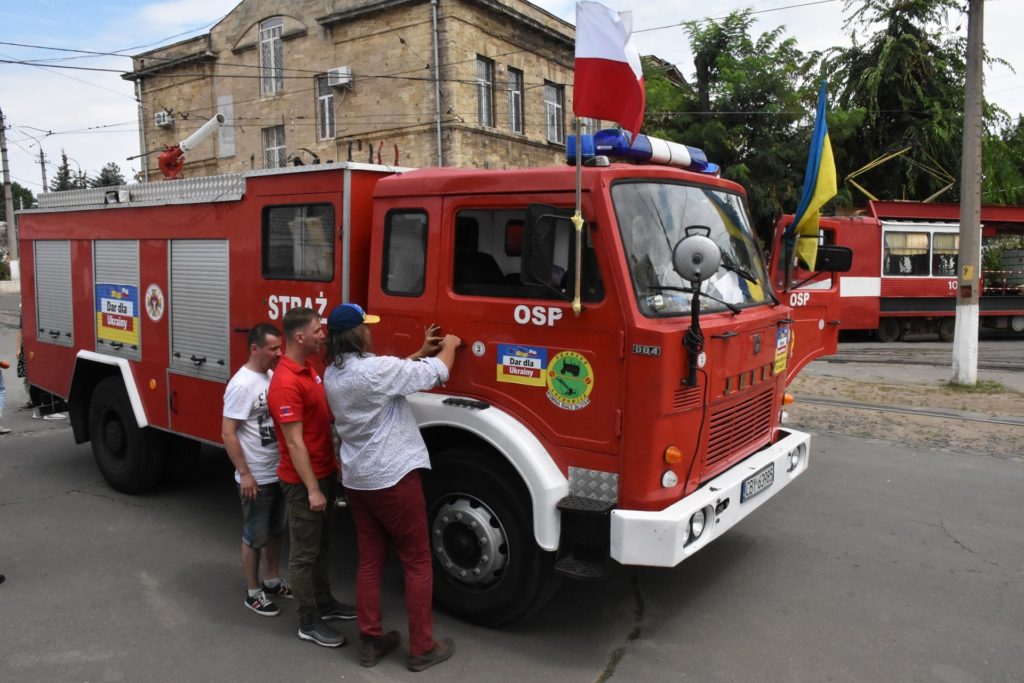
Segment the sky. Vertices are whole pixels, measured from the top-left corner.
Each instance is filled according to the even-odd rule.
[[[139,161],[126,159],[139,153],[138,118],[132,83],[121,78],[119,73],[131,71],[129,56],[103,56],[19,46],[23,45],[131,55],[204,33],[237,4],[237,0],[35,0],[31,2],[0,0],[0,60],[45,62],[48,66],[0,63],[0,106],[6,118],[11,179],[38,194],[43,189],[38,152],[44,151],[47,182],[53,178],[65,150],[73,173],[80,170],[94,177],[107,162],[116,162],[129,182],[141,167]],[[603,0],[610,8],[633,12],[633,41],[641,55],[653,54],[676,65],[687,79],[694,71],[682,22],[721,18],[734,10],[749,8],[755,13],[754,34],[783,26],[803,53],[849,44],[848,30],[844,28],[843,0]],[[1024,25],[1024,0],[986,0],[985,5],[985,42],[988,52],[1022,71],[1016,74],[1003,65],[986,68],[985,96],[1015,117],[1024,112],[1024,42],[1020,38],[1020,27]],[[538,0],[536,5],[574,24],[574,0]],[[947,30],[966,33],[966,21],[956,20]],[[60,66],[86,67],[108,71],[56,68]],[[685,141],[698,148],[701,141]]]

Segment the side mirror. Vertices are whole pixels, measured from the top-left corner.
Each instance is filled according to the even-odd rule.
[[[715,274],[719,269],[721,262],[721,253],[717,244],[709,238],[710,228],[706,226],[690,226],[685,229],[687,235],[677,243],[673,250],[672,260],[675,271],[685,280],[692,283],[699,283]]]
[[[852,249],[846,247],[830,245],[819,245],[817,252],[815,270],[819,272],[847,272],[851,269],[852,263]]]

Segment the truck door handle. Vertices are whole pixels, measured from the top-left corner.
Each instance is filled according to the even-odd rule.
[[[190,359],[197,367],[201,366],[208,361],[206,357],[198,357],[193,354]]]

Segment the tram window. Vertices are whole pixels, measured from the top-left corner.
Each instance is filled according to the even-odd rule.
[[[903,232],[897,232],[887,231],[884,236],[883,274],[893,276],[926,276],[930,274],[929,233]]]
[[[933,237],[932,268],[932,275],[936,276],[957,277],[958,251],[958,234],[944,233],[935,233]]]

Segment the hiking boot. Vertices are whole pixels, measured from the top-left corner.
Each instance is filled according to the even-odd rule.
[[[334,602],[326,605],[318,605],[319,618],[325,621],[334,620],[351,620],[356,618],[356,611],[354,607],[335,600]]]
[[[443,662],[452,657],[456,648],[452,639],[444,639],[441,641],[435,642],[432,650],[422,655],[416,656],[410,655],[408,661],[408,670],[414,672],[421,672],[436,664]]]
[[[269,586],[265,583],[262,584],[262,590],[266,595],[290,599],[294,597],[291,587],[285,579],[280,579],[278,584],[273,587]]]
[[[307,625],[300,625],[298,632],[298,636],[301,640],[305,640],[313,642],[324,647],[336,648],[345,645],[346,638],[321,620],[317,620],[313,624]]]
[[[382,658],[396,649],[400,643],[400,634],[396,631],[391,631],[380,637],[374,637],[361,634],[360,637],[361,644],[360,663],[362,667],[374,667]]]
[[[277,616],[280,612],[277,606],[270,600],[266,596],[262,590],[251,596],[247,595],[245,601],[245,605],[259,615],[268,617]]]

